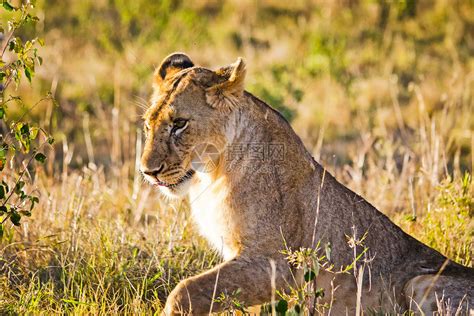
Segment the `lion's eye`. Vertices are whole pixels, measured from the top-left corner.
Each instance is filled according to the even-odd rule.
[[[176,119],[175,121],[174,119],[173,125],[172,132],[177,134],[181,131],[187,126],[188,122],[188,120],[184,119]]]
[[[187,120],[183,119],[177,119],[176,121],[175,119],[173,126],[174,124],[174,127],[178,128],[182,128],[187,124]]]

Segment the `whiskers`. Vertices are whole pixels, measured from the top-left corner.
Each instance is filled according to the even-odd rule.
[[[150,102],[142,97],[141,97],[137,95],[135,96],[134,97],[134,104],[138,106],[142,113],[140,113],[140,116],[144,116],[143,115],[150,106]]]

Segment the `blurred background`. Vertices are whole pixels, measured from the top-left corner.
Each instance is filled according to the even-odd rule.
[[[474,56],[474,9],[471,1],[291,1],[223,1],[203,0],[190,2],[180,1],[37,1],[37,14],[40,20],[31,31],[44,38],[46,45],[39,51],[45,65],[38,68],[38,80],[18,92],[34,101],[51,91],[58,102],[58,109],[47,103],[36,107],[34,116],[52,130],[59,142],[55,149],[59,158],[63,155],[60,143],[66,141],[73,152],[70,164],[74,167],[91,164],[109,167],[128,167],[127,162],[134,162],[136,138],[141,128],[140,117],[148,103],[152,72],[165,56],[174,51],[184,51],[198,64],[213,68],[233,62],[239,56],[245,57],[249,68],[247,89],[283,113],[316,157],[329,166],[348,163],[351,155],[362,146],[381,151],[392,145],[398,168],[403,161],[404,150],[427,145],[425,141],[438,141],[447,156],[458,159],[441,161],[437,167],[451,167],[454,162],[463,170],[472,169],[471,148],[474,119],[472,115],[472,99]],[[433,132],[441,133],[439,140],[421,139],[419,122],[429,120],[431,126],[425,126],[429,138]],[[450,121],[447,115],[457,116]]]
[[[167,258],[165,252],[186,254],[160,264],[164,272],[151,283],[167,284],[156,295],[162,299],[179,278],[213,265],[217,260],[201,243],[189,238],[186,201],[172,207],[144,185],[137,171],[137,160],[142,145],[141,116],[148,105],[153,71],[165,56],[175,51],[185,52],[198,64],[214,69],[244,57],[248,66],[246,89],[277,109],[286,117],[315,158],[343,183],[364,196],[405,229],[461,263],[472,265],[474,225],[474,209],[472,180],[474,136],[474,2],[469,0],[390,1],[362,0],[333,1],[299,0],[288,1],[266,0],[240,1],[200,0],[196,1],[92,0],[76,1],[38,0],[35,12],[40,22],[24,29],[25,34],[43,37],[46,45],[37,51],[43,60],[31,85],[25,83],[10,93],[22,95],[26,103],[34,103],[50,90],[57,102],[42,102],[32,110],[29,118],[52,133],[57,142],[48,151],[46,164],[37,171],[36,182],[46,200],[12,240],[32,242],[48,234],[87,254],[89,262],[98,248],[89,242],[109,236],[111,253],[120,254],[127,260],[141,252]],[[58,256],[75,261],[64,254],[67,247],[45,243]],[[39,264],[23,259],[22,266],[36,272]],[[94,227],[100,236],[92,239],[89,227]],[[54,260],[42,254],[43,262]],[[8,255],[17,258],[19,254],[13,251]],[[187,266],[183,258],[193,258]],[[71,298],[78,294],[71,287]]]

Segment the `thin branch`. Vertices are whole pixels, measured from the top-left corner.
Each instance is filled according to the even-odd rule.
[[[28,161],[22,171],[21,171],[17,180],[15,183],[15,185],[5,200],[3,201],[2,206],[5,206],[9,199],[10,199],[14,192],[14,189],[16,186],[21,180],[23,176],[26,172],[28,167],[34,158],[39,149],[45,144],[46,144],[46,141],[41,144],[40,145],[37,149],[33,150],[31,156],[28,160]],[[2,225],[5,220],[5,218],[2,222]]]
[[[0,57],[2,58],[3,61],[3,55],[4,55],[11,39],[14,33],[17,29],[18,28],[13,28],[11,32],[6,40],[4,47],[2,48],[2,52]]]

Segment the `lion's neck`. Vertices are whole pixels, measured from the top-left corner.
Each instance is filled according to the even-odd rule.
[[[227,143],[227,147],[233,146],[238,144],[249,143],[254,143],[262,140],[262,133],[257,132],[258,126],[258,122],[255,117],[252,117],[252,112],[241,110],[236,110],[231,113],[226,126],[226,130],[225,134]]]
[[[190,201],[193,217],[198,225],[201,234],[228,260],[240,252],[241,244],[241,231],[239,222],[248,216],[244,213],[251,210],[242,211],[240,203],[235,203],[236,192],[242,192],[242,185],[259,177],[258,173],[268,167],[268,161],[258,161],[259,149],[267,150],[266,146],[276,141],[271,137],[279,126],[271,123],[278,119],[272,110],[268,108],[268,113],[249,98],[247,105],[251,108],[243,109],[237,109],[230,114],[227,121],[225,133],[226,145],[222,153],[218,168],[209,173],[197,173],[190,191]],[[244,202],[244,199],[238,198],[238,201]]]

